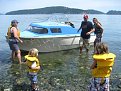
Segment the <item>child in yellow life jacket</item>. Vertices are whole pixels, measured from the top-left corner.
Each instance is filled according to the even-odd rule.
[[[95,49],[96,53],[93,55],[93,59],[94,59],[92,66],[91,64],[91,69],[93,78],[91,79],[91,83],[89,87],[89,91],[109,91],[109,78],[111,74],[112,70],[112,66],[113,66],[116,55],[112,53],[110,53],[108,52],[108,48],[106,44],[102,43],[97,43],[95,48],[96,50]]]
[[[38,91],[37,82],[37,74],[40,69],[40,63],[37,57],[38,57],[38,50],[36,48],[32,48],[32,50],[31,48],[28,54],[28,55],[25,56],[25,60],[26,62],[25,63],[28,67],[29,74],[28,75],[30,79],[31,83],[32,91]]]

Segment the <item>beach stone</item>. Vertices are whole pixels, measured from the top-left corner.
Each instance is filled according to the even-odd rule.
[[[66,91],[71,91],[68,89],[66,89]]]
[[[4,89],[4,91],[11,91],[9,87],[8,89]]]

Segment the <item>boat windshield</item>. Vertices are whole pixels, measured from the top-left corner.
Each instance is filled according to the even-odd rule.
[[[47,34],[48,33],[48,29],[46,28],[38,27],[34,26],[30,26],[26,29],[29,31],[40,34]]]

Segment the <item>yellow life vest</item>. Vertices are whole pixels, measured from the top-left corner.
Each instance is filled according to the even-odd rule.
[[[36,62],[36,67],[40,66],[40,62],[39,62],[38,58],[27,55],[25,57],[27,65],[29,69],[29,72],[36,73],[40,70],[36,69],[32,69],[30,68],[33,63]]]
[[[8,29],[7,34],[8,38],[12,37],[11,36],[11,32],[10,31],[12,27],[11,25]],[[17,33],[18,37],[20,37],[20,30],[17,31],[18,35]]]
[[[93,55],[93,59],[97,62],[97,64],[96,68],[92,69],[92,76],[95,77],[109,77],[112,71],[112,67],[114,63],[114,58],[115,60],[116,55],[112,53],[107,53],[109,54],[99,54],[101,55],[97,54]]]

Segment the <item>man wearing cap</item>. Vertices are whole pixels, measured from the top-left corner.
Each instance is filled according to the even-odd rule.
[[[83,44],[80,48],[80,53],[82,53],[83,46],[85,49],[86,47],[86,52],[90,51],[89,50],[89,43],[90,35],[93,31],[94,32],[93,26],[92,22],[88,21],[88,15],[84,15],[83,17],[84,21],[81,22],[81,25],[77,32],[81,31],[79,30],[82,29],[81,34],[81,36],[83,40]]]
[[[15,57],[15,53],[17,57],[20,64],[21,64],[21,55],[20,50],[18,46],[18,42],[23,43],[23,41],[19,38],[20,34],[19,36],[19,31],[17,27],[18,23],[18,21],[16,20],[12,20],[11,22],[11,26],[8,32],[7,33],[7,34],[9,38],[9,44],[11,51],[12,49],[11,57],[13,61]]]

